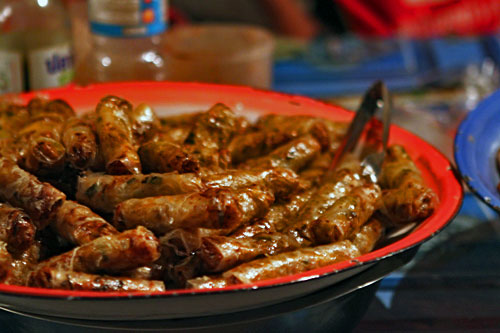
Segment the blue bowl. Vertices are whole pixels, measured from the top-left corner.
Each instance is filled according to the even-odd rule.
[[[454,153],[457,166],[459,171],[470,190],[488,205],[500,213],[500,194],[497,189],[500,179],[500,175],[496,163],[496,156],[497,152],[500,147],[500,89],[484,100],[472,111],[468,115],[462,122],[459,127],[455,139]]]

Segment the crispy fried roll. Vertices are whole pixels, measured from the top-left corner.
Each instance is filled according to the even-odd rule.
[[[136,291],[147,292],[156,292],[165,291],[165,287],[162,281],[149,280],[123,277],[100,275],[91,274],[66,270],[58,267],[44,267],[35,273],[37,274],[32,275],[30,281],[30,286],[56,289],[97,291],[123,291],[132,292]]]
[[[262,131],[246,133],[236,136],[232,139],[227,148],[228,152],[231,157],[231,162],[236,165],[249,159],[256,158],[263,155],[266,155],[279,146],[293,139],[294,137],[291,133],[275,130],[270,130],[268,131]]]
[[[225,272],[221,276],[212,278],[206,277],[201,277],[188,281],[187,286],[193,288],[206,288],[223,286],[241,283],[249,283],[284,276],[295,274],[354,258],[362,254],[356,246],[348,240],[344,240],[336,243],[308,248],[304,248],[289,252],[254,260],[240,265]]]
[[[381,191],[378,185],[374,184],[368,184],[356,188],[346,195],[340,198],[317,219],[311,222],[305,222],[299,223],[290,228],[289,232],[297,237],[298,241],[315,244],[325,244],[349,238],[353,233],[358,231],[359,229],[380,206]]]
[[[5,283],[10,279],[13,273],[12,268],[13,259],[11,255],[7,249],[7,243],[3,241],[0,241],[0,283]]]
[[[317,219],[340,198],[348,193],[356,187],[364,184],[364,182],[356,170],[345,169],[341,169],[336,172],[332,179],[324,183],[311,197],[302,207],[298,215],[296,222],[290,224],[290,229],[298,229],[298,225],[305,225]]]
[[[98,153],[98,146],[95,134],[90,123],[82,118],[72,117],[66,121],[62,137],[62,142],[66,149],[66,159],[75,169],[84,170],[95,164]]]
[[[244,167],[245,169],[258,168],[262,169],[267,168],[273,168],[278,167],[287,168],[292,170],[298,172],[319,154],[321,147],[317,140],[312,135],[306,135],[279,147],[266,156],[246,161]]]
[[[7,204],[0,203],[0,241],[5,242],[10,252],[17,253],[28,249],[33,244],[35,235],[35,228],[29,216],[24,212],[21,209],[15,208]]]
[[[203,268],[208,272],[221,272],[240,264],[265,255],[272,255],[287,251],[295,250],[301,246],[294,238],[285,234],[277,233],[262,233],[250,238],[242,238],[238,239],[229,237],[219,236],[206,237],[202,239],[202,246],[199,253],[199,256],[203,263]]]
[[[100,148],[104,159],[107,172],[111,174],[136,174],[141,172],[141,164],[137,153],[133,145],[133,139],[131,125],[128,115],[131,111],[131,107],[130,103],[123,99],[113,96],[107,96],[100,101],[96,108],[96,112],[98,116],[96,126],[97,132],[100,142]]]
[[[287,197],[298,189],[301,185],[299,178],[294,172],[288,169],[280,168],[269,168],[271,169],[257,170],[228,170],[222,173],[210,175],[203,178],[205,185],[211,188],[229,187],[233,189],[237,189],[249,187],[253,185],[257,185],[264,189],[268,190],[273,193],[276,197]]]
[[[195,149],[194,151],[199,157],[199,159],[203,166],[221,167],[225,168],[230,161],[227,161],[227,156],[220,156],[220,150],[226,147],[232,137],[239,129],[239,118],[226,105],[219,103],[213,106],[207,111],[199,115],[196,121],[193,131],[193,141]]]
[[[245,225],[232,232],[231,237],[236,238],[243,238],[252,237],[263,232],[270,232],[281,231],[294,221],[301,208],[309,201],[314,192],[313,188],[297,194],[289,201],[271,206],[267,214],[262,218],[249,225]]]
[[[425,184],[420,172],[402,146],[394,145],[388,148],[386,158],[382,167],[382,172],[380,178],[380,184],[384,190],[383,197],[383,205],[380,211],[388,217],[392,224],[401,224],[424,219],[431,215],[435,208],[438,200],[436,194]]]
[[[74,244],[82,245],[102,236],[117,234],[118,232],[114,227],[101,217],[93,212],[87,207],[78,203],[73,201],[65,200],[61,206],[57,208],[55,215],[51,223],[51,227],[63,238]]]
[[[127,175],[119,176],[107,175],[99,173],[90,173],[78,178],[78,184],[76,196],[77,200],[97,211],[109,213],[113,212],[116,205],[126,200],[133,198],[140,198],[198,192],[204,188],[200,178],[194,174],[190,173],[179,174],[177,173],[155,173],[147,175]]]
[[[114,217],[114,224],[121,229],[126,229],[141,225],[145,226],[156,233],[161,234],[177,228],[220,228],[233,230],[252,219],[264,216],[275,198],[271,194],[256,188],[237,190],[222,188],[220,189],[210,189],[201,193],[197,193],[136,199],[130,199],[117,205]]]
[[[0,158],[0,198],[8,202],[15,207],[21,208],[31,217],[38,228],[42,229],[47,226],[50,220],[51,213],[65,200],[65,195],[50,184],[41,182],[34,176],[18,167],[15,163],[4,158]]]
[[[103,236],[58,256],[52,257],[45,261],[41,262],[33,274],[35,275],[45,267],[57,267],[68,270],[80,272],[93,273],[105,272],[110,273],[115,273],[129,270],[149,264],[158,259],[160,255],[159,243],[155,236],[148,230],[142,227],[137,228],[113,235]]]
[[[360,231],[355,233],[350,239],[354,245],[358,248],[362,255],[373,250],[374,247],[378,241],[382,236],[384,232],[384,227],[382,223],[377,219],[372,217],[366,224],[361,227]]]
[[[132,133],[134,137],[134,142],[141,143],[147,140],[153,136],[156,131],[160,128],[160,122],[156,114],[152,108],[145,103],[140,104],[130,111],[129,118],[131,123]]]
[[[138,152],[146,172],[158,172],[163,173],[175,171],[182,173],[198,172],[200,168],[199,161],[183,147],[172,142],[159,140],[160,141],[150,141],[144,144],[140,147]]]

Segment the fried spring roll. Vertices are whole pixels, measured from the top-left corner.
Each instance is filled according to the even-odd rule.
[[[199,172],[200,166],[199,161],[183,147],[170,141],[149,141],[141,146],[138,152],[146,172],[157,172],[164,173],[174,171],[181,173]]]
[[[258,128],[270,130],[278,130],[290,133],[297,133],[297,135],[302,135],[308,133],[315,135],[322,144],[329,143],[331,151],[335,151],[338,147],[342,139],[347,132],[349,124],[348,122],[337,122],[326,119],[307,116],[288,116],[271,114],[260,118],[257,124]],[[321,125],[317,125],[318,121]]]
[[[340,198],[346,195],[356,187],[363,185],[364,181],[357,172],[357,170],[341,169],[336,172],[332,179],[328,181],[318,189],[306,204],[304,204],[299,213],[295,225],[305,225],[317,219]],[[294,229],[298,227],[290,227]]]
[[[20,164],[27,170],[33,173],[41,175],[50,174],[55,174],[61,171],[64,166],[65,149],[61,142],[61,133],[64,125],[65,119],[62,115],[49,113],[39,113],[36,117],[32,117],[16,135],[16,140],[17,144],[20,149]]]
[[[87,207],[78,203],[73,201],[65,200],[61,206],[57,208],[55,215],[51,223],[51,227],[58,233],[58,235],[76,245],[82,245],[102,236],[113,235],[119,233],[114,227],[101,217],[93,212]]]
[[[249,160],[244,163],[243,168],[247,169],[258,168],[273,168],[278,167],[291,169],[296,172],[298,172],[319,154],[321,147],[317,140],[312,135],[306,135],[277,148],[268,155],[258,158]]]
[[[230,108],[223,104],[219,103],[213,106],[207,111],[200,114],[196,121],[193,131],[193,141],[195,149],[195,153],[199,156],[200,163],[204,166],[212,166],[225,167],[229,162],[227,156],[221,158],[220,154],[220,150],[226,147],[232,137],[239,129],[239,119]]]
[[[28,249],[33,244],[35,235],[35,228],[29,216],[24,212],[21,209],[15,208],[7,204],[0,203],[0,241],[6,243],[9,251],[12,253],[18,253]]]
[[[424,219],[431,215],[435,208],[438,200],[434,191],[425,184],[420,172],[402,146],[394,145],[388,148],[386,158],[383,164],[380,179],[380,185],[384,188],[383,197],[383,205],[380,210],[393,224],[397,225]]]
[[[33,220],[38,229],[42,229],[49,224],[51,215],[62,203],[66,198],[64,194],[49,184],[40,182],[36,177],[18,167],[15,163],[4,158],[0,158],[0,198],[8,202],[15,207],[23,209]]]
[[[360,231],[355,233],[350,240],[359,250],[363,254],[367,253],[372,251],[378,241],[382,236],[384,232],[384,228],[382,223],[377,219],[372,217],[366,224],[361,227]]]
[[[81,272],[68,271],[57,267],[45,267],[30,278],[30,286],[56,289],[97,291],[123,291],[132,292],[136,291],[147,292],[154,292],[165,291],[165,287],[162,281],[149,280],[132,278],[101,275],[90,274]]]
[[[273,205],[262,219],[259,219],[252,224],[243,226],[234,231],[230,236],[234,238],[243,238],[252,237],[263,232],[269,232],[282,231],[293,221],[294,221],[301,208],[309,201],[314,192],[313,188],[296,194],[290,201]]]
[[[209,175],[203,179],[205,185],[211,188],[229,187],[233,189],[237,189],[249,187],[253,185],[257,185],[271,192],[277,197],[287,197],[298,189],[301,185],[299,178],[293,171],[283,168],[270,168],[272,169],[258,170],[229,170],[219,174]]]
[[[127,175],[119,176],[107,175],[99,173],[90,173],[78,178],[78,183],[76,197],[78,201],[97,211],[108,213],[112,213],[116,205],[128,199],[180,194],[197,192],[205,188],[201,180],[197,175],[190,173],[179,174],[177,173],[155,173],[147,175]]]
[[[45,267],[56,267],[77,272],[96,273],[104,272],[109,273],[117,273],[137,268],[151,263],[158,259],[160,255],[159,241],[155,237],[148,229],[141,227],[135,229],[126,231],[119,234],[104,236],[97,238],[92,241],[79,246],[70,251],[54,257],[40,263],[32,275],[36,276]]]
[[[357,247],[347,239],[336,243],[308,248],[304,248],[258,259],[242,264],[225,272],[220,276],[212,278],[206,277],[198,278],[188,281],[187,286],[193,288],[201,288],[220,287],[242,283],[249,283],[284,276],[295,274],[347,260],[360,256],[361,254]]]
[[[238,265],[264,255],[274,255],[280,253],[297,249],[300,245],[294,238],[282,233],[262,233],[250,238],[242,238],[238,239],[229,237],[219,236],[206,237],[202,239],[202,245],[199,254],[204,270],[208,272],[221,272]]]
[[[128,115],[131,123],[132,133],[134,137],[134,142],[141,143],[151,138],[154,134],[160,127],[160,121],[152,108],[146,104],[142,103],[132,109]]]
[[[378,185],[374,184],[368,184],[356,188],[346,195],[340,198],[329,208],[322,214],[320,218],[311,222],[303,222],[295,225],[288,231],[292,234],[297,237],[298,241],[313,244],[324,244],[342,240],[349,238],[353,233],[358,231],[361,227],[380,206],[381,195],[381,191]]]
[[[177,228],[219,228],[233,230],[255,218],[263,217],[267,212],[274,199],[272,194],[254,187],[235,191],[227,188],[215,189],[209,189],[204,192],[169,196],[153,197],[141,199],[130,199],[117,205],[114,217],[114,224],[120,229],[129,229],[141,224],[160,235]]]
[[[64,130],[63,129],[62,142],[66,149],[66,159],[75,169],[82,170],[87,169],[96,163],[96,159],[98,158],[98,146],[95,134],[91,124],[82,118],[74,117],[67,120]]]
[[[234,166],[249,159],[256,158],[263,155],[266,155],[279,146],[293,139],[292,134],[286,132],[275,130],[271,130],[267,131],[261,131],[242,134],[234,137],[229,144],[227,148],[228,152],[231,157],[231,161]]]
[[[141,172],[141,164],[137,153],[133,145],[133,139],[130,121],[127,114],[131,112],[131,107],[130,103],[123,99],[113,96],[107,96],[100,101],[96,108],[96,112],[98,116],[96,127],[100,143],[100,147],[105,163],[106,171],[110,174],[136,174]]]

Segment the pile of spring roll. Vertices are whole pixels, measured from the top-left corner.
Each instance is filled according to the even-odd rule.
[[[372,250],[387,229],[422,220],[431,215],[437,203],[436,195],[424,182],[419,171],[403,148],[396,145],[389,148],[378,183],[372,183],[362,172],[360,161],[352,156],[347,158],[333,171],[329,170],[333,155],[346,131],[347,124],[306,116],[264,115],[254,125],[222,104],[216,104],[206,111],[160,118],[145,104],[133,106],[126,100],[112,95],[102,99],[93,111],[77,117],[71,106],[62,100],[31,99],[27,105],[0,102],[0,283],[59,289],[105,291],[162,291],[168,288],[214,288],[275,278],[305,271],[357,257]]]

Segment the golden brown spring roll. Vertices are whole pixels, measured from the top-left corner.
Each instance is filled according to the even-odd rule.
[[[132,133],[134,137],[134,141],[136,144],[144,142],[150,139],[160,127],[160,121],[154,111],[149,105],[142,103],[132,109],[128,115],[130,120],[131,124]]]
[[[425,184],[420,172],[403,147],[398,145],[394,145],[388,148],[387,154],[382,167],[382,171],[380,177],[380,184],[384,190],[383,195],[383,205],[380,210],[392,223],[397,225],[424,219],[431,215],[437,204],[438,200],[434,191]]]
[[[231,161],[234,166],[249,159],[256,158],[263,155],[266,155],[279,146],[288,142],[294,138],[291,133],[275,130],[270,130],[266,131],[262,131],[246,133],[236,136],[232,139],[227,148],[228,152],[231,157]]]
[[[298,116],[289,116],[283,115],[269,114],[259,118],[257,125],[258,128],[268,130],[276,130],[285,132],[293,135],[300,136],[306,134],[313,134],[323,146],[328,145],[330,146],[330,150],[333,151],[338,148],[340,142],[345,135],[349,124],[348,122],[336,122],[321,118],[300,115]]]
[[[238,239],[230,237],[218,236],[204,237],[202,240],[202,245],[198,255],[202,261],[204,270],[208,272],[221,272],[240,264],[250,261],[258,257],[274,255],[280,253],[297,249],[300,245],[294,238],[282,233],[266,233],[258,234],[250,238],[242,238]]]
[[[88,173],[78,179],[78,183],[76,197],[78,201],[97,211],[109,213],[113,212],[116,205],[126,200],[133,198],[143,198],[148,197],[181,194],[197,192],[205,188],[201,180],[197,175],[190,173],[179,174],[177,173],[154,173],[146,175],[141,174],[116,176],[99,173]]]
[[[209,189],[204,192],[169,196],[152,197],[141,199],[130,199],[117,205],[114,217],[114,224],[120,229],[129,229],[141,224],[160,235],[177,228],[219,228],[233,230],[255,218],[263,217],[267,212],[274,199],[273,195],[254,187],[240,190],[233,190],[225,188],[217,189]]]
[[[223,273],[222,275],[211,278],[207,277],[201,277],[188,281],[187,286],[193,288],[203,288],[218,287],[243,283],[250,283],[273,278],[295,274],[347,260],[360,256],[361,254],[357,247],[353,243],[348,240],[338,242],[326,245],[300,249],[258,259],[242,264]]]
[[[18,253],[28,249],[33,244],[36,230],[29,216],[23,211],[21,209],[15,208],[8,204],[0,203],[0,242],[5,242],[10,253]]]
[[[311,197],[302,207],[295,222],[290,223],[289,230],[293,229],[297,230],[317,219],[339,199],[347,194],[355,188],[364,184],[364,181],[357,172],[357,170],[345,169],[341,169],[336,172],[332,179],[324,183]]]
[[[78,203],[73,201],[65,200],[61,206],[57,208],[54,214],[54,217],[51,223],[51,227],[63,238],[76,245],[82,245],[102,236],[117,234],[118,232],[114,227],[101,217],[93,212],[87,207]]]
[[[45,112],[39,114],[35,117],[31,117],[27,123],[16,133],[16,142],[19,148],[20,153],[20,157],[19,161],[22,167],[31,172],[39,175],[56,174],[62,171],[64,165],[65,149],[61,142],[61,134],[64,124],[66,118],[59,114]]]
[[[91,124],[87,121],[81,118],[73,117],[66,121],[62,137],[62,142],[66,149],[66,160],[71,164],[73,168],[80,170],[84,170],[89,168],[96,163],[96,158],[98,158],[98,146],[95,134]]]
[[[197,118],[193,130],[193,136],[194,152],[199,158],[201,165],[209,167],[220,167],[225,168],[229,162],[227,155],[221,156],[219,151],[226,147],[232,137],[239,129],[239,119],[230,108],[223,104],[219,103],[212,106],[208,111],[201,113]]]
[[[128,115],[131,111],[132,106],[126,100],[113,96],[107,96],[100,101],[96,108],[96,112],[98,116],[96,127],[100,143],[100,147],[105,163],[106,171],[110,174],[136,174],[141,172],[141,164],[137,153],[133,145],[133,139],[131,125]]]
[[[340,198],[317,219],[311,222],[305,222],[296,224],[290,228],[289,233],[295,236],[299,242],[303,242],[313,244],[324,244],[342,240],[349,238],[353,233],[358,231],[361,227],[380,206],[381,195],[381,191],[378,185],[374,184],[367,184],[354,189],[348,194]]]
[[[263,232],[270,232],[281,231],[294,221],[300,210],[310,199],[314,193],[314,189],[310,189],[294,195],[290,201],[273,205],[264,217],[255,221],[251,224],[242,226],[229,235],[234,238],[243,238],[252,237]]]
[[[268,155],[259,158],[247,160],[242,167],[245,169],[262,168],[260,169],[278,167],[291,169],[296,172],[300,171],[305,166],[319,154],[321,147],[317,140],[311,135],[306,135],[277,148]]]
[[[360,230],[353,235],[350,239],[353,244],[357,247],[362,254],[364,254],[372,251],[380,238],[381,238],[384,232],[384,227],[382,223],[376,218],[372,217],[366,224],[362,226]]]
[[[257,185],[271,192],[277,197],[283,198],[289,196],[298,189],[301,185],[299,178],[293,171],[283,168],[269,168],[271,169],[257,170],[228,170],[218,174],[209,175],[203,178],[205,185],[210,188],[229,187],[233,189],[237,189],[249,187],[253,185]]]
[[[68,270],[80,272],[93,273],[107,272],[112,274],[126,271],[152,263],[159,258],[160,254],[159,243],[153,233],[142,227],[137,228],[113,235],[103,236],[60,255],[52,257],[47,260],[40,263],[37,268],[32,274],[33,277],[40,273],[44,267],[57,267]]]
[[[4,158],[0,158],[0,198],[8,202],[15,207],[23,209],[33,220],[38,229],[42,229],[49,224],[51,215],[59,205],[61,205],[66,196],[61,192],[48,183],[42,183],[34,176],[18,167],[15,163]]]
[[[58,267],[44,267],[35,274],[31,276],[30,282],[30,286],[56,289],[97,291],[120,291],[133,292],[137,291],[144,292],[156,292],[165,291],[165,287],[162,281],[139,279],[124,277],[91,274],[66,270]]]
[[[138,152],[144,167],[145,172],[156,172],[163,173],[175,171],[183,173],[199,172],[200,166],[198,159],[187,151],[184,147],[169,141],[157,140],[159,141],[150,141],[144,144],[140,147]]]

